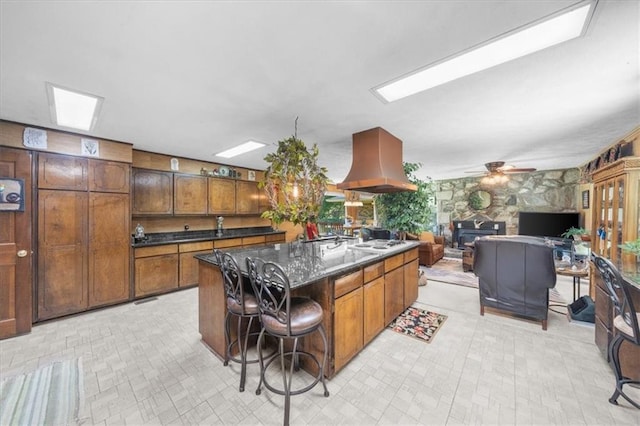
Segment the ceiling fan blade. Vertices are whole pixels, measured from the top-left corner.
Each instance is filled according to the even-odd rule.
[[[486,171],[466,171],[463,173],[468,173],[481,174],[485,174],[488,172]]]
[[[507,169],[501,169],[500,171],[503,173],[515,173],[532,172],[538,170],[535,168],[511,168]]]

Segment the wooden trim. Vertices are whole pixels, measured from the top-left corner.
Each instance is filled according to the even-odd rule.
[[[167,245],[164,245],[148,247],[136,248],[134,250],[134,257],[137,258],[155,256],[169,254],[173,254],[178,253],[178,244],[171,244]]]
[[[610,164],[595,172],[592,176],[593,182],[597,183],[610,178],[618,175],[623,172],[637,169],[640,170],[640,157],[626,157],[615,162]]]

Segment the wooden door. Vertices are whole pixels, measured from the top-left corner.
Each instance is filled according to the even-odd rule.
[[[418,299],[418,274],[419,268],[418,259],[415,259],[408,263],[404,265],[404,307],[405,309]]]
[[[169,215],[173,213],[173,180],[172,173],[155,171],[142,169],[133,169],[132,201],[133,205],[132,210],[132,215]]]
[[[37,281],[38,297],[38,320],[48,319],[85,310],[88,306],[87,299],[87,246],[86,241],[88,196],[88,192],[49,190],[39,190],[38,199],[38,275]]]
[[[403,294],[404,290],[404,286],[403,282],[404,276],[403,268],[399,267],[385,274],[385,325],[388,324],[396,318],[404,309],[404,298]]]
[[[196,285],[199,283],[198,268],[199,261],[193,256],[200,254],[210,254],[212,250],[204,250],[202,251],[180,253],[179,270],[179,287],[186,287]]]
[[[103,192],[130,193],[130,165],[125,163],[93,159],[89,161],[89,191]]]
[[[369,342],[379,333],[384,329],[385,323],[385,308],[384,277],[381,276],[364,285],[364,307],[363,318],[364,322],[363,339],[365,345]]]
[[[161,293],[178,288],[179,284],[179,255],[177,254],[169,254],[140,258],[135,258],[135,292],[134,296],[137,298],[149,295]]]
[[[82,158],[64,155],[47,153],[38,153],[38,188],[45,189],[58,189],[84,191],[88,190],[88,162],[86,158]]]
[[[335,300],[334,329],[334,347],[335,371],[339,370],[354,356],[358,353],[363,346],[363,288],[360,287]]]
[[[0,211],[0,339],[30,332],[32,321],[32,284],[33,256],[31,242],[32,228],[31,224],[32,210],[32,186],[31,171],[32,157],[29,151],[0,147],[0,177],[24,179],[24,212]]]
[[[89,227],[88,302],[90,307],[111,304],[128,300],[130,295],[130,237],[129,233],[130,225],[130,207],[128,194],[106,193],[96,193],[89,194]]]
[[[208,214],[232,214],[236,213],[236,182],[232,180],[219,178],[209,178],[208,183]]]
[[[260,214],[260,197],[256,182],[248,181],[236,181],[236,214]]]
[[[187,215],[206,215],[207,211],[207,185],[208,179],[205,177],[174,174],[174,214]]]

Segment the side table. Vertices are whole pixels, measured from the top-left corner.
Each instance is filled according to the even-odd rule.
[[[580,282],[581,278],[585,278],[588,277],[588,270],[574,270],[570,268],[556,268],[557,275],[569,276],[573,278],[573,302],[580,298]],[[577,292],[577,297],[575,296]]]
[[[474,253],[474,249],[473,246],[468,246],[464,248],[462,255],[462,263],[463,271],[465,272],[469,272],[473,270]]]

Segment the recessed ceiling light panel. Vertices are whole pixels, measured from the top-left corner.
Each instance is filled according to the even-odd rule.
[[[585,33],[587,27],[598,0],[590,0],[585,2],[581,2],[547,17],[506,33],[474,47],[372,89],[373,93],[385,102],[391,102],[449,82],[457,79],[527,55],[578,37]]]
[[[97,96],[61,87],[48,82],[47,81],[46,85],[52,121],[59,126],[64,127],[88,131],[93,129],[97,120],[104,98]]]
[[[247,142],[214,155],[218,157],[229,158],[234,157],[260,148],[265,146],[265,144],[260,142],[252,141],[247,141]]]

